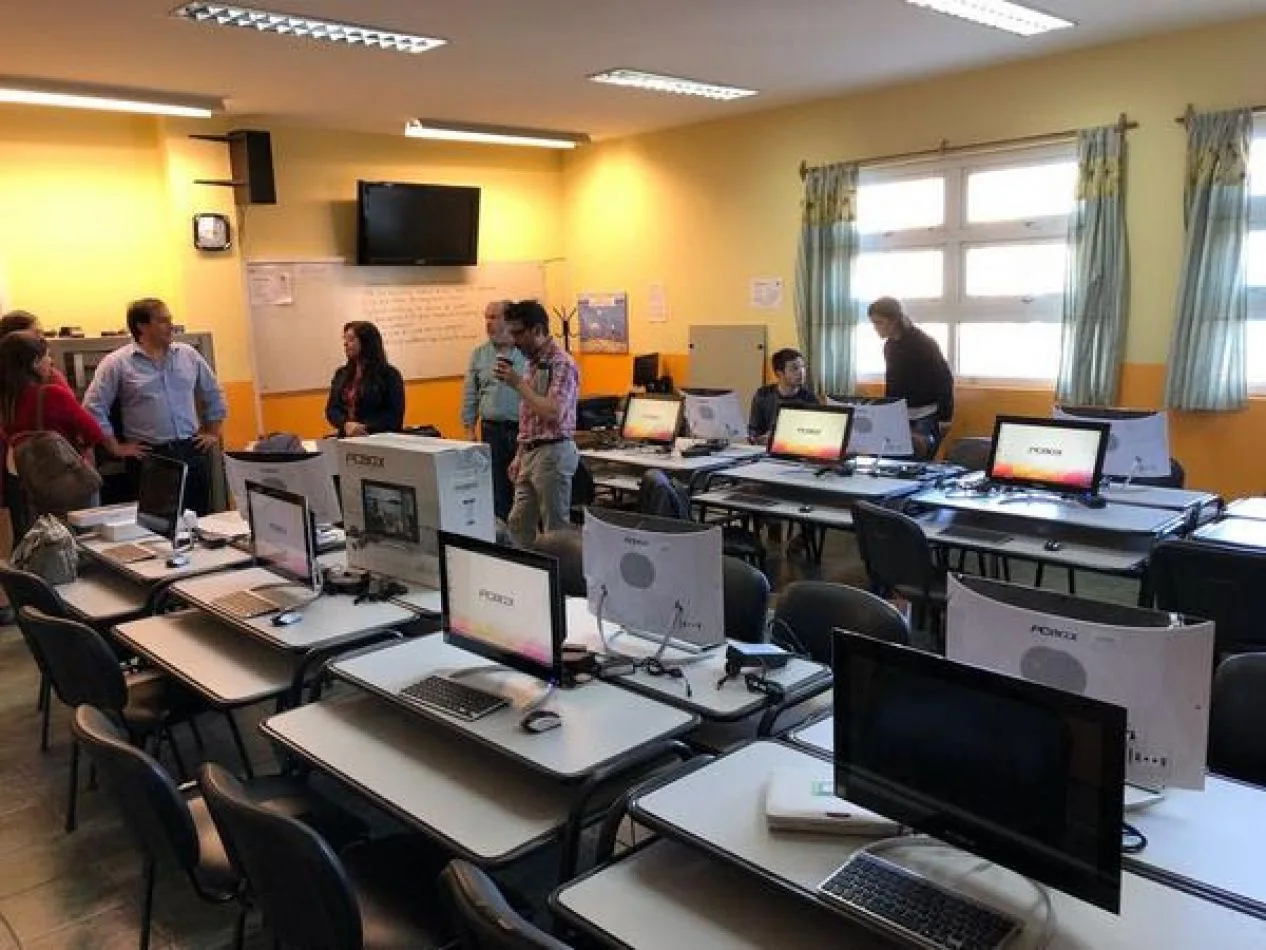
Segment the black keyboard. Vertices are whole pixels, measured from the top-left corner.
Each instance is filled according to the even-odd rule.
[[[410,702],[447,713],[469,721],[474,721],[508,704],[506,699],[498,695],[479,690],[440,676],[431,675],[404,688],[399,695]]]
[[[859,852],[821,885],[820,890],[827,898],[900,934],[905,941],[927,950],[994,950],[1005,945],[1022,928],[1019,922],[872,854]]]
[[[1000,531],[966,526],[952,525],[940,532],[937,539],[947,539],[990,544],[1004,544],[1012,540],[1013,535]]]

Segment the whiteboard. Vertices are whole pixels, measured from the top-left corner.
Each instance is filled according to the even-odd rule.
[[[499,299],[544,299],[544,269],[540,262],[493,263],[472,267],[355,267],[338,260],[255,260],[247,263],[246,271],[258,390],[264,394],[326,389],[336,368],[345,362],[341,347],[343,325],[354,319],[374,322],[383,335],[388,360],[409,380],[463,376],[472,350],[486,339],[482,314],[488,302]]]

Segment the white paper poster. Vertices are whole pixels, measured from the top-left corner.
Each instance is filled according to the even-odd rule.
[[[750,287],[750,306],[756,309],[776,309],[782,306],[783,298],[783,278],[769,277],[751,278]]]
[[[648,321],[652,323],[667,323],[669,316],[669,307],[665,283],[657,282],[649,285],[648,291],[647,304]]]
[[[248,282],[250,302],[252,306],[290,306],[294,304],[293,289],[293,273],[290,267],[269,265],[265,266],[255,265],[248,270]]]

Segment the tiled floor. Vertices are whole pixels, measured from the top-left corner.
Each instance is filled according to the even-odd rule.
[[[38,751],[38,717],[35,708],[37,678],[33,664],[15,628],[0,628],[0,950],[112,950],[137,947],[140,900],[140,861],[114,812],[112,799],[102,790],[80,793],[80,830],[68,836],[62,829],[68,762],[68,712],[55,702],[52,747],[46,754]],[[169,873],[158,886],[153,947],[159,950],[229,947],[234,911],[202,904],[181,876]],[[774,552],[769,566],[777,587],[806,576],[862,584],[864,575],[851,537],[832,532],[823,568]],[[1132,602],[1136,588],[1132,584],[1080,575],[1082,595]],[[227,730],[217,717],[203,717],[210,758],[236,766]],[[254,729],[267,707],[238,715],[257,766],[270,767],[271,754]],[[1032,569],[1016,568],[1014,579],[1032,581]],[[187,755],[192,756],[192,744],[183,729],[179,735]],[[1051,572],[1047,584],[1064,584],[1063,571]],[[266,946],[253,923],[251,947]]]

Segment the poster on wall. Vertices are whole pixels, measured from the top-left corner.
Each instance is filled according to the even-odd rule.
[[[628,301],[627,292],[582,294],[578,296],[579,342],[581,353],[625,354],[629,352],[628,323]]]

